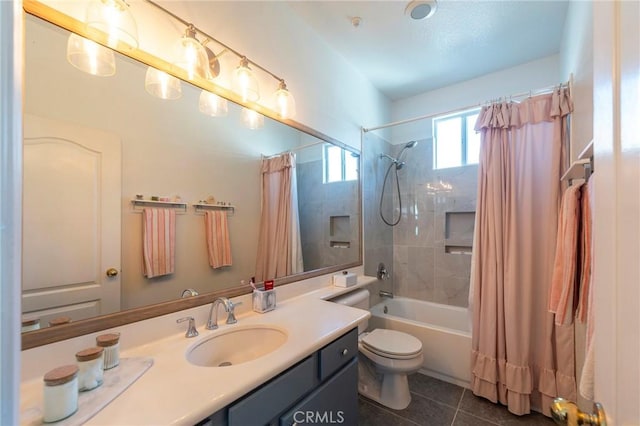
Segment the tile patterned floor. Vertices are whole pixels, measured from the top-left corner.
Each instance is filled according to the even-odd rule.
[[[405,410],[392,410],[364,397],[359,396],[359,426],[493,426],[497,425],[506,426],[550,426],[555,424],[552,420],[538,413],[522,416],[513,415],[503,406],[475,396],[467,389],[418,373],[409,376],[409,384],[412,395],[412,402]]]

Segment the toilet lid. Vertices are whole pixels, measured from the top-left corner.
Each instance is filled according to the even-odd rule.
[[[361,341],[363,345],[374,352],[384,354],[388,354],[392,356],[408,356],[418,354],[422,349],[422,342],[413,336],[406,333],[393,330],[383,329],[376,329],[364,336]]]

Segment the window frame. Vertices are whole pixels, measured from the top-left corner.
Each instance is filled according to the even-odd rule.
[[[352,153],[345,148],[337,145],[329,144],[328,143],[323,145],[323,184],[324,184],[353,181],[353,180],[357,181],[358,177],[354,178],[356,179],[346,179],[347,174],[346,167],[346,158],[347,152]],[[340,158],[340,180],[328,181],[329,173],[329,152],[328,152],[330,148],[339,148],[341,153]],[[358,172],[356,175],[358,176]]]
[[[433,166],[434,170],[457,167],[461,167],[478,164],[478,162],[470,163],[468,162],[467,153],[467,147],[468,143],[467,138],[467,117],[479,114],[481,110],[480,108],[474,108],[467,110],[461,112],[433,117],[432,122],[432,130],[434,143],[433,162]],[[461,140],[460,141],[461,153],[460,164],[456,166],[442,167],[438,167],[437,161],[438,155],[437,156],[438,151],[437,122],[447,120],[460,117]]]

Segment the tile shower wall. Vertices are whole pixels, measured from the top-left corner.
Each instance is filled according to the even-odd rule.
[[[362,155],[363,157],[361,175],[363,182],[363,218],[364,240],[364,265],[365,275],[376,276],[378,263],[384,263],[391,277],[390,279],[382,282],[378,281],[372,288],[371,303],[375,304],[379,299],[378,290],[393,291],[394,264],[393,259],[394,241],[393,229],[382,222],[379,211],[380,196],[382,189],[385,174],[389,165],[389,159],[380,159],[380,153],[391,155],[394,147],[383,139],[372,133],[366,133],[364,137]],[[385,192],[385,199],[383,203],[383,213],[387,219],[393,214],[390,187]]]
[[[358,227],[359,221],[357,201],[358,197],[358,181],[337,182],[322,184],[322,159],[296,164],[302,252],[305,271],[316,269],[358,259],[359,241]]]
[[[476,203],[477,183],[477,165],[433,170],[433,144],[430,138],[418,141],[418,145],[407,152],[405,158],[406,164],[398,173],[402,197],[402,221],[393,228],[393,260],[394,292],[401,296],[458,306],[468,306],[469,280],[471,259],[470,250],[473,233],[473,221]],[[404,145],[394,145],[393,154],[397,155]],[[394,200],[394,211],[397,215],[397,200]],[[393,180],[387,184],[396,185]]]

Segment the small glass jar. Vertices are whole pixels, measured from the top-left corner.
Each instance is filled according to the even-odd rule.
[[[107,370],[117,366],[119,363],[119,341],[120,333],[110,333],[108,334],[101,335],[96,338],[97,346],[104,348],[104,370]]]
[[[22,321],[21,328],[21,332],[25,332],[32,331],[40,329],[40,319],[36,318],[32,318],[34,319],[23,319]]]
[[[75,365],[68,365],[56,368],[48,372],[44,376],[44,400],[43,421],[46,423],[56,422],[68,417],[76,412],[78,408],[78,367]]]
[[[79,368],[78,381],[78,385],[79,391],[88,391],[94,389],[103,383],[103,367],[104,363],[103,358],[104,349],[101,347],[92,347],[76,353],[77,364]]]

